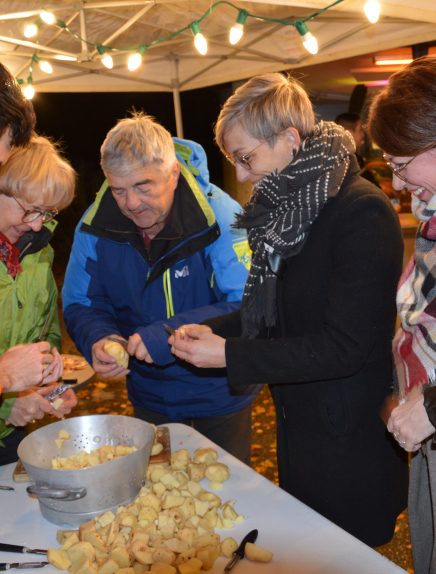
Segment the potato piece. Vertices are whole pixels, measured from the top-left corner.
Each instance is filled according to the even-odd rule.
[[[151,572],[155,572],[157,574],[176,574],[176,568],[175,568],[169,564],[156,562],[152,565],[150,570]]]
[[[159,562],[167,564],[171,564],[174,563],[175,559],[175,553],[165,548],[157,548],[153,553],[153,563]]]
[[[64,399],[61,397],[57,397],[52,403],[53,408],[56,410],[58,410],[64,403]],[[56,441],[57,443],[57,440],[63,440],[61,439],[57,439]]]
[[[171,454],[171,465],[172,469],[177,470],[183,470],[187,468],[190,461],[190,452],[186,449],[181,449]]]
[[[70,439],[70,433],[65,429],[60,429],[58,433],[58,438],[61,439],[66,440]]]
[[[153,551],[148,545],[145,541],[137,540],[131,545],[130,549],[131,553],[135,560],[141,564],[146,565],[153,563]]]
[[[108,511],[103,514],[99,516],[96,518],[96,522],[102,527],[103,527],[109,524],[114,520],[115,516],[112,511]]]
[[[203,463],[190,463],[187,468],[190,480],[193,481],[197,482],[201,481],[204,477],[205,475],[206,465]]]
[[[98,570],[98,574],[114,574],[118,571],[119,567],[119,565],[116,561],[111,558],[109,558]]]
[[[79,532],[76,530],[58,530],[56,536],[57,542],[62,545],[68,537],[72,535],[72,534],[76,534]]]
[[[222,483],[229,479],[230,475],[229,468],[225,464],[216,462],[216,463],[208,465],[205,472],[205,476],[213,483]]]
[[[238,543],[235,539],[231,537],[227,537],[222,541],[220,546],[221,554],[227,558],[231,558],[238,547]]]
[[[135,574],[142,574],[149,571],[149,567],[150,566],[141,564],[138,562],[134,562],[132,567],[133,567]]]
[[[120,343],[113,341],[106,341],[103,346],[103,350],[110,355],[115,359],[118,365],[126,369],[128,368],[129,355],[125,349]]]
[[[152,447],[151,454],[151,456],[154,456],[160,454],[163,450],[164,446],[159,442],[155,442]]]
[[[97,569],[90,560],[85,560],[84,562],[80,563],[78,567],[73,563],[74,568],[70,568],[70,570],[69,571],[75,574],[97,574]]]
[[[103,552],[107,552],[108,548],[104,543],[102,538],[97,532],[90,530],[85,530],[82,536],[82,540],[88,542],[97,550]]]
[[[126,567],[118,569],[117,574],[135,574],[135,571],[133,567]]]
[[[248,542],[245,547],[245,556],[250,560],[260,562],[271,562],[273,555],[273,553],[269,551],[264,548],[253,543]]]
[[[79,540],[78,533],[74,532],[67,537],[66,537],[62,545],[62,549],[67,551],[70,547],[79,542]]]
[[[71,561],[66,551],[62,549],[55,549],[49,548],[47,554],[47,558],[48,562],[57,568],[61,570],[67,570],[71,565]]]
[[[216,546],[209,545],[199,549],[196,554],[197,558],[202,561],[202,570],[210,570],[213,566],[215,562],[219,555],[219,548]]]
[[[209,448],[199,448],[194,452],[193,461],[196,463],[203,463],[209,465],[216,462],[218,457],[216,450]]]
[[[117,546],[113,548],[110,554],[110,558],[117,562],[120,568],[125,568],[130,566],[130,558],[129,553],[125,547],[121,546]]]
[[[55,439],[55,443],[58,449],[60,449],[63,445],[65,441],[62,439]],[[56,462],[58,461],[55,458]]]
[[[95,559],[95,549],[90,543],[85,541],[81,541],[71,546],[67,551],[68,556],[73,564],[81,563],[87,560],[91,562]]]
[[[178,569],[180,573],[181,574],[201,574],[202,561],[197,558],[193,557],[194,558],[191,558],[187,561],[183,563],[178,565]]]

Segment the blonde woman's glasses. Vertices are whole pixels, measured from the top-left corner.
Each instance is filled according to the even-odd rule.
[[[44,224],[52,220],[59,212],[59,210],[55,208],[50,210],[43,210],[36,208],[30,210],[26,210],[21,203],[13,196],[9,196],[13,198],[23,211],[22,222],[25,223],[31,223],[35,221],[40,218],[42,219],[42,223]]]
[[[267,140],[264,140],[255,147],[248,152],[244,154],[240,155],[236,154],[226,154],[225,156],[228,161],[234,166],[239,165],[248,171],[252,171],[252,166],[253,156],[254,152],[267,142]]]

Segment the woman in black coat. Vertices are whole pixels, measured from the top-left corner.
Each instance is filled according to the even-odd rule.
[[[359,176],[352,137],[338,125],[328,122],[315,123],[312,107],[306,93],[296,81],[278,74],[267,74],[248,81],[225,103],[216,126],[217,143],[236,168],[238,179],[254,183],[253,197],[235,225],[247,228],[253,259],[240,313],[212,320],[208,326],[183,326],[170,341],[177,356],[200,367],[227,367],[228,381],[237,393],[254,384],[269,384],[277,411],[278,460],[281,487],[371,546],[387,543],[393,535],[396,518],[407,503],[407,462],[386,431],[379,412],[392,384],[391,341],[395,318],[395,289],[401,272],[403,247],[399,222],[384,193]]]

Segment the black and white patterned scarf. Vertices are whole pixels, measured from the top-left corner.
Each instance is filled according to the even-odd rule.
[[[321,121],[315,127],[312,135],[304,140],[298,154],[282,172],[269,174],[258,183],[249,202],[241,215],[237,217],[235,227],[247,229],[249,243],[253,254],[250,272],[245,286],[241,309],[242,335],[253,339],[263,327],[273,327],[276,323],[276,283],[284,260],[297,254],[301,249],[313,223],[328,199],[335,196],[339,191],[350,164],[350,157],[355,151],[354,143],[350,134],[335,123]]]

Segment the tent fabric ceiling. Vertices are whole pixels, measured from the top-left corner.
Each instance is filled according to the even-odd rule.
[[[244,79],[258,73],[292,69],[334,61],[371,52],[436,40],[436,3],[425,0],[382,0],[382,16],[378,24],[370,25],[362,12],[364,0],[346,0],[307,23],[310,30],[317,38],[320,46],[318,55],[312,56],[306,52],[294,27],[262,22],[251,18],[246,21],[244,35],[238,46],[230,46],[227,40],[228,30],[235,22],[238,11],[223,2],[200,25],[209,42],[209,53],[200,57],[193,45],[193,37],[190,29],[171,40],[159,43],[147,50],[141,68],[133,73],[126,69],[126,53],[114,55],[114,69],[108,70],[102,66],[94,45],[102,44],[124,51],[169,35],[201,17],[211,6],[210,0],[116,0],[75,2],[66,0],[58,0],[50,5],[38,1],[0,0],[0,60],[18,77],[26,79],[33,54],[49,59],[56,51],[76,55],[78,62],[63,62],[51,59],[55,72],[48,77],[33,64],[33,83],[39,92],[181,91]],[[285,0],[250,2],[235,0],[234,5],[251,13],[271,18],[303,18],[329,5],[331,0]],[[37,40],[23,42],[23,24],[36,20],[41,8],[51,9],[59,19],[67,23],[69,28],[88,43],[54,26],[41,25]],[[30,13],[26,18],[10,16],[22,12]]]

